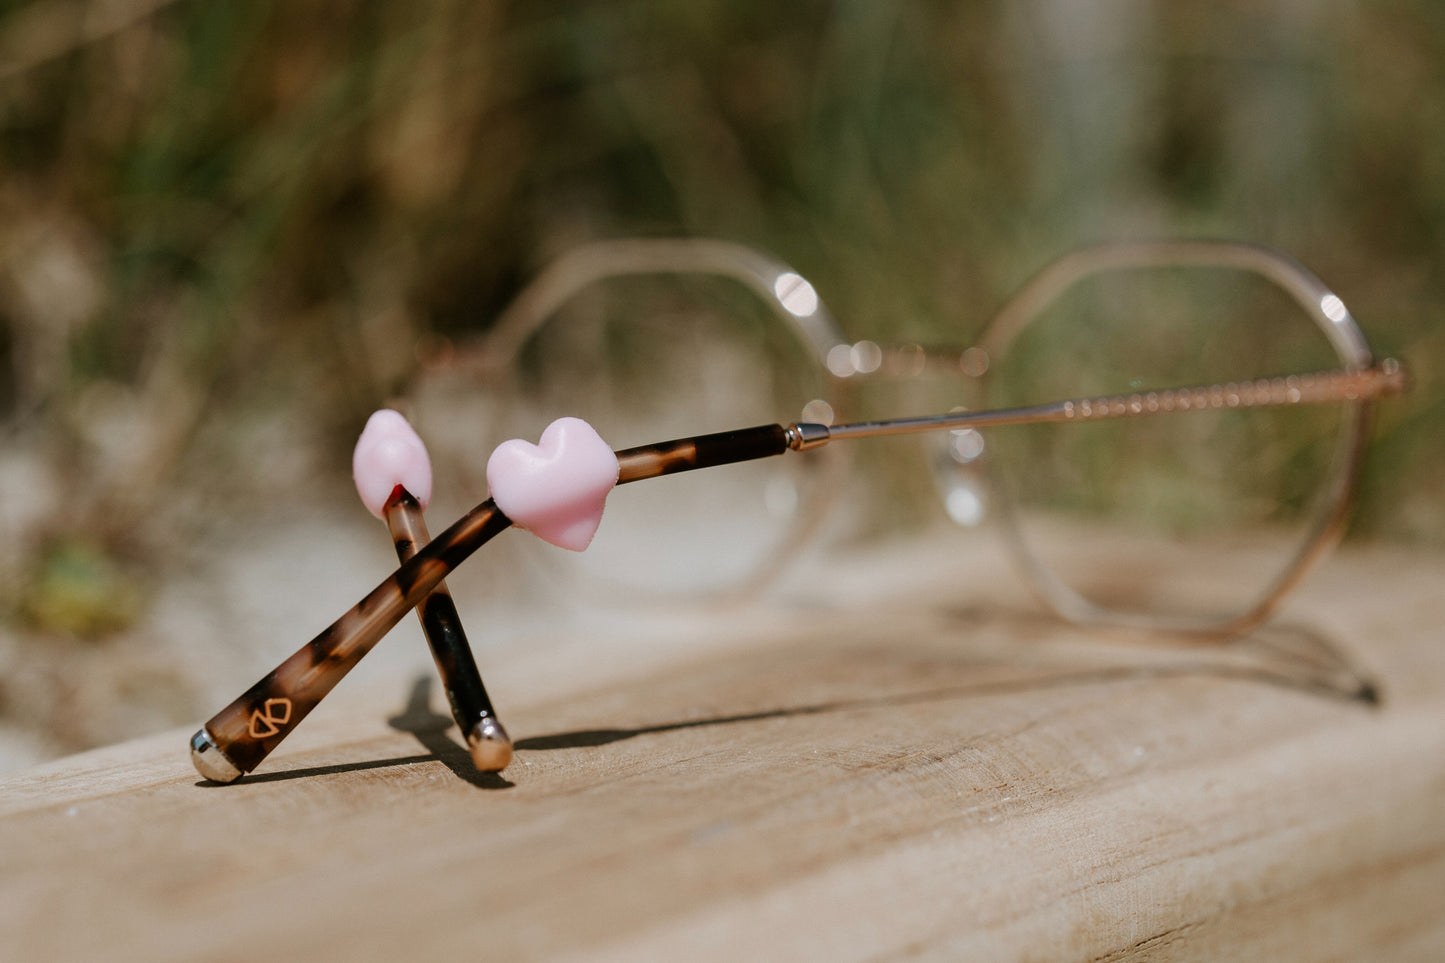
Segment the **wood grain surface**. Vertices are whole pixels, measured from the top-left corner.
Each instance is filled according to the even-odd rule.
[[[835,602],[772,605],[678,622],[677,638],[564,639],[488,677],[519,754],[501,777],[473,774],[437,691],[424,674],[341,688],[258,773],[226,788],[200,782],[186,758],[187,730],[146,738],[27,770],[0,782],[0,958],[17,960],[544,959],[1445,959],[1445,563],[1401,552],[1354,549],[1332,560],[1270,629],[1227,647],[1176,649],[1066,629],[986,570],[966,601],[925,554],[908,551],[886,561],[918,574],[865,594],[839,575]]]

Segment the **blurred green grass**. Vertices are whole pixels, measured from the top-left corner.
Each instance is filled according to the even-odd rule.
[[[1010,289],[1051,258],[1083,242],[1120,237],[1192,235],[1243,239],[1287,249],[1342,293],[1380,352],[1402,355],[1417,376],[1413,396],[1384,408],[1354,532],[1436,545],[1445,540],[1441,450],[1445,201],[1445,9],[1434,3],[1013,3],[763,2],[387,3],[338,0],[233,3],[35,0],[0,5],[0,476],[6,488],[3,609],[19,619],[54,610],[48,586],[135,613],[139,588],[215,513],[245,514],[284,489],[345,477],[348,450],[366,413],[407,386],[422,348],[483,331],[525,279],[560,250],[596,237],[696,235],[740,240],[788,260],[813,281],[851,336],[967,342]],[[116,624],[103,610],[40,625],[57,632]],[[76,592],[72,574],[103,571],[105,590]]]

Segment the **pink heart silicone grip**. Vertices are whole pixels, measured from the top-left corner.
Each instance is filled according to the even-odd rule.
[[[398,484],[402,485],[417,501],[423,510],[429,504],[433,485],[432,472],[426,448],[420,438],[401,414],[393,410],[383,409],[375,412],[369,419],[356,445],[353,455],[353,477],[361,500],[372,514],[381,519],[387,501]]]
[[[491,455],[486,472],[492,498],[499,509],[517,526],[528,530],[546,542],[574,551],[583,551],[590,543],[600,523],[607,496],[617,482],[620,467],[614,452],[589,424],[577,418],[561,418],[546,427],[537,445],[518,439],[503,442]]]

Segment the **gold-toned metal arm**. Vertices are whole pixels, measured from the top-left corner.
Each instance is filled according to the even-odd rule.
[[[1229,382],[1059,401],[1040,405],[1005,409],[966,411],[937,415],[828,426],[825,440],[887,436],[940,430],[1104,420],[1196,410],[1274,407],[1347,401],[1364,401],[1401,394],[1408,388],[1408,374],[1396,359],[1386,359],[1369,367],[1355,370],[1335,370],[1237,382]],[[788,437],[800,439],[789,446],[796,450],[818,446],[817,426],[794,425]],[[804,433],[811,434],[808,444],[800,442]]]

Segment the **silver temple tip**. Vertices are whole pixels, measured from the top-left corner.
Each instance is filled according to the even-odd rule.
[[[513,756],[513,747],[510,737],[498,720],[489,715],[482,718],[468,735],[467,740],[470,752],[476,769],[481,772],[500,772],[508,766]]]
[[[215,743],[206,729],[202,728],[191,738],[191,759],[196,770],[204,778],[217,783],[227,784],[235,781],[243,775],[242,771],[230,762]]]

